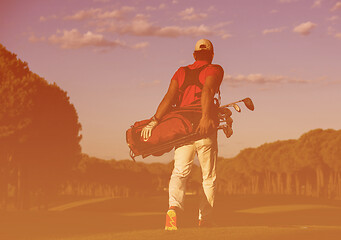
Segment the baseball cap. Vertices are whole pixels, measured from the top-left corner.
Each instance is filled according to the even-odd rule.
[[[212,42],[206,39],[201,39],[199,40],[198,40],[195,46],[195,51],[207,50],[213,52],[214,52],[213,50],[213,46]]]

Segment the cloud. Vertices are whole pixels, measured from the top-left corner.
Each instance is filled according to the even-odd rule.
[[[92,9],[86,10],[81,10],[72,15],[64,17],[64,20],[84,20],[89,19],[95,17],[100,11],[101,13],[101,9],[97,8],[97,9],[90,8]]]
[[[220,25],[219,23],[217,27],[210,27],[206,25],[202,24],[197,26],[159,26],[149,20],[149,16],[139,14],[129,21],[109,21],[99,22],[97,26],[99,32],[108,32],[123,35],[142,36],[167,37],[174,38],[182,36],[187,36],[194,37],[206,35],[207,36],[219,36],[224,39],[230,37],[230,35],[220,28],[227,24]]]
[[[166,8],[166,4],[163,3],[159,5],[159,9],[165,9]]]
[[[49,37],[48,40],[51,44],[58,45],[63,49],[77,49],[85,47],[102,47],[111,48],[120,47],[140,49],[148,46],[148,43],[139,43],[133,46],[130,46],[123,42],[119,40],[113,40],[115,41],[105,39],[103,35],[101,34],[92,33],[91,31],[86,32],[85,34],[81,34],[77,29],[73,29],[69,31],[65,29],[63,32],[59,31],[55,34]]]
[[[138,43],[132,46],[132,48],[137,49],[143,49],[149,46],[149,43],[147,42],[140,42],[142,43]]]
[[[213,33],[210,29],[210,28],[204,25],[199,25],[201,26],[191,26],[187,27],[173,26],[169,26],[163,27],[154,32],[155,36],[170,37],[189,36],[194,36],[209,35],[213,35]]]
[[[333,27],[329,26],[327,29],[327,34],[330,36],[334,37],[338,39],[341,39],[341,32],[339,32]]]
[[[149,11],[153,11],[157,10],[157,7],[149,6],[147,6],[146,5],[145,10]]]
[[[124,6],[119,9],[115,9],[110,11],[106,11],[100,8],[95,8],[97,9],[92,8],[87,10],[81,10],[72,15],[66,16],[62,19],[67,20],[79,20],[77,21],[85,20],[106,19],[110,19],[121,18],[126,15],[126,14],[135,10],[135,8],[133,7],[128,6]]]
[[[285,76],[277,75],[279,76],[268,76],[261,74],[253,74],[245,75],[239,74],[241,75],[233,76],[229,75],[225,75],[224,80],[229,86],[234,87],[242,86],[247,84],[251,84],[264,85],[270,84],[275,85],[273,84],[293,83],[301,83],[306,84],[304,83],[309,83],[308,81],[294,78],[292,78]]]
[[[57,16],[55,15],[51,15],[46,17],[45,16],[41,16],[39,19],[40,22],[45,22],[52,19],[57,19]]]
[[[334,4],[336,5],[332,6],[334,7],[329,10],[331,11],[336,11],[340,9],[341,9],[341,2],[338,2]]]
[[[224,33],[219,35],[221,38],[225,40],[226,39],[228,39],[232,37],[232,35],[230,34]]]
[[[97,16],[98,19],[115,18],[120,18],[124,16],[127,13],[134,11],[134,9],[135,8],[126,6],[127,7],[122,7],[121,9],[117,10],[110,11],[100,12]]]
[[[310,22],[306,22],[299,25],[294,28],[293,31],[294,32],[298,33],[305,36],[309,35],[311,32],[317,25],[309,21]]]
[[[109,33],[121,35],[141,36],[162,37],[167,37],[174,38],[182,36],[196,37],[199,36],[218,36],[224,39],[230,38],[232,36],[223,29],[226,24],[219,23],[213,26],[208,26],[204,24],[188,26],[178,25],[170,25],[162,26],[150,20],[150,16],[140,13],[133,16],[127,14],[136,10],[134,7],[125,6],[118,9],[110,10],[106,11],[100,8],[94,8],[78,11],[71,15],[65,16],[64,20],[84,21],[87,25],[95,28],[93,32],[102,33]],[[208,14],[200,13],[196,13],[193,8],[188,8],[181,12],[180,14],[183,19],[190,20],[197,20],[206,18]],[[160,9],[166,8],[166,4],[161,4],[156,8]],[[146,10],[153,11],[155,8],[147,5]]]
[[[47,39],[43,36],[41,37],[36,37],[34,33],[31,33],[29,38],[28,40],[33,43],[42,42],[43,42]]]
[[[167,8],[166,7],[166,5],[165,4],[161,4],[157,7],[153,6],[147,6],[146,5],[145,10],[150,11],[155,11],[159,9],[160,10]]]
[[[335,15],[333,16],[332,16],[328,18],[327,17],[327,21],[329,21],[333,22],[338,20],[339,18],[340,17]]]
[[[43,16],[42,15],[39,19],[40,22],[44,22],[47,21],[47,18]]]
[[[195,13],[195,11],[193,7],[189,8],[188,8],[180,12],[179,15],[183,20],[191,20],[189,21],[198,20],[202,20],[206,18],[207,18],[208,15],[205,13]]]
[[[76,29],[69,30],[71,31],[65,30],[63,31],[62,35],[53,35],[48,38],[49,42],[53,44],[59,45],[61,48],[66,49],[75,49],[83,47],[92,46],[103,46],[108,47],[125,46],[124,44],[118,41],[109,41],[105,39],[104,40],[104,35],[92,33],[91,30],[84,34],[82,34]]]
[[[267,29],[263,30],[262,33],[264,35],[274,33],[278,33],[282,32],[285,28],[286,27],[280,27],[282,28]]]
[[[322,7],[321,6],[322,0],[315,0],[312,6],[312,8]]]
[[[217,8],[215,6],[211,5],[208,9],[207,7],[207,11],[211,12],[212,11],[217,11]]]
[[[271,14],[275,14],[279,12],[277,9],[274,9],[270,11]]]

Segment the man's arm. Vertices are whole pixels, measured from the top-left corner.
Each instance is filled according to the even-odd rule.
[[[178,92],[178,83],[177,81],[172,79],[167,92],[164,97],[160,103],[154,116],[155,116],[156,119],[159,119],[165,115],[169,110],[174,103],[175,103]]]
[[[203,87],[201,99],[202,113],[202,117],[199,123],[197,130],[200,134],[201,135],[206,135],[212,130],[216,128],[214,121],[212,117],[212,108],[214,101],[213,101],[215,93],[216,93],[219,87],[219,81],[217,77],[213,76],[208,76],[205,81],[205,83]]]
[[[158,124],[159,119],[167,113],[170,109],[173,103],[175,103],[178,91],[178,83],[176,80],[172,79],[167,92],[164,97],[160,103],[154,116],[152,120],[147,126],[143,128],[141,132],[141,136],[143,137],[144,141],[148,140],[152,133],[153,128]]]

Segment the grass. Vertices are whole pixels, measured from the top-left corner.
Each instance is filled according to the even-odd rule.
[[[217,197],[215,218],[218,227],[203,229],[197,228],[197,214],[198,200],[197,196],[186,196],[186,212],[182,215],[181,228],[174,232],[163,231],[165,214],[167,207],[167,195],[159,197],[118,199],[103,199],[69,204],[67,208],[55,206],[60,211],[26,211],[22,212],[16,211],[0,212],[0,240],[7,240],[98,240],[139,239],[143,240],[170,239],[227,239],[231,240],[254,239],[291,239],[296,240],[311,239],[341,239],[341,202],[333,201],[301,197],[275,196],[243,196]]]
[[[306,239],[313,240],[321,239],[334,240],[340,240],[341,227],[318,227],[314,226],[296,227],[278,227],[256,226],[254,227],[227,227],[204,229],[197,229],[191,228],[170,232],[166,232],[162,230],[135,231],[120,233],[101,234],[88,236],[82,236],[67,238],[61,238],[64,240],[137,240],[135,239],[144,240],[152,240],[156,239],[169,240],[186,240],[190,239],[201,240],[217,239],[238,240],[247,240],[251,239],[264,240],[272,240],[297,239],[302,240]]]
[[[237,211],[237,212],[244,213],[264,214],[268,213],[272,213],[296,211],[311,209],[333,209],[338,210],[341,208],[339,207],[334,207],[326,205],[322,205],[302,204],[296,205],[292,204],[294,205],[288,205],[270,206],[254,208],[242,210]]]

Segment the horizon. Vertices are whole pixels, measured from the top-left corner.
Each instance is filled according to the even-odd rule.
[[[166,91],[171,78],[178,67],[194,62],[192,55],[196,41],[201,38],[209,38],[213,43],[216,52],[213,63],[220,64],[226,72],[221,87],[222,105],[248,97],[252,99],[256,108],[252,113],[241,105],[242,113],[232,112],[234,135],[228,140],[220,132],[218,139],[220,157],[229,158],[236,156],[241,150],[280,140],[297,139],[303,134],[316,128],[340,130],[341,115],[337,104],[340,100],[341,81],[340,77],[341,47],[341,1],[305,0],[263,0],[260,4],[253,1],[211,1],[209,6],[201,7],[198,1],[163,0],[159,1],[113,1],[109,0],[65,1],[37,1],[4,0],[0,9],[0,42],[20,59],[27,62],[31,71],[46,79],[50,83],[54,82],[68,93],[71,102],[76,108],[82,128],[82,153],[103,159],[130,159],[129,150],[125,141],[125,131],[135,122],[152,116]],[[173,159],[169,153],[160,157],[148,157],[141,162],[167,162]]]

